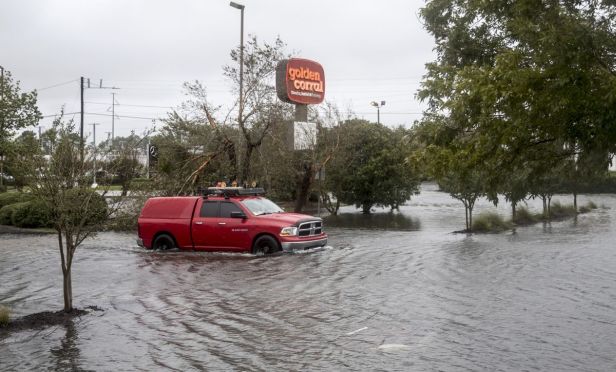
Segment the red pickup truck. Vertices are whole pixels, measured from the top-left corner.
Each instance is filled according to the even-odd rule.
[[[286,251],[319,247],[327,244],[327,235],[324,233],[322,219],[303,214],[287,213],[274,203],[263,197],[264,189],[222,188],[209,188],[204,196],[170,197],[160,197],[150,198],[144,206],[138,220],[138,245],[150,249],[167,249],[174,248],[195,250],[249,252],[260,255],[272,253],[282,250]]]

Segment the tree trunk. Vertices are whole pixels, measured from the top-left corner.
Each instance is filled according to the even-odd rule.
[[[362,213],[366,215],[371,213],[370,211],[372,206],[371,204],[362,204]]]
[[[71,276],[71,272],[70,270],[66,270],[66,272],[63,272],[63,282],[64,304],[64,312],[70,313],[73,309],[72,304],[72,289]]]
[[[337,198],[335,203],[332,203],[332,202],[328,194],[324,193],[321,193],[321,198],[323,202],[323,204],[327,210],[331,215],[337,215],[340,206],[340,202]]]
[[[548,219],[549,218],[547,206],[546,196],[544,195],[542,195],[541,198],[542,198],[543,206],[543,215],[544,219]]]
[[[516,218],[516,207],[517,203],[512,201],[511,203],[512,209],[512,221],[515,222]]]
[[[304,171],[301,175],[301,177],[298,182],[297,197],[294,212],[297,213],[301,213],[307,201],[310,188],[312,184],[314,177],[314,168],[312,164],[308,164],[304,166]]]
[[[469,231],[470,231],[469,223],[469,219],[468,206],[466,202],[464,202],[465,212],[465,222],[466,230]]]
[[[548,219],[552,220],[551,219],[551,200],[552,196],[548,196],[547,199],[547,209]]]
[[[61,266],[63,277],[63,288],[64,310],[66,312],[72,312],[72,293],[71,280],[69,258],[70,253],[67,241],[66,248],[66,255],[65,252],[65,245],[63,241],[62,232],[59,230],[57,230],[58,235],[58,241],[61,258]]]
[[[577,201],[577,191],[575,191],[573,192],[574,200],[574,207],[576,214],[578,210]]]
[[[246,149],[246,151],[244,155],[244,160],[242,166],[241,177],[239,181],[238,179],[238,184],[242,184],[249,181],[250,169],[252,154],[255,147],[256,146],[250,145],[252,144],[247,144]]]
[[[469,223],[468,231],[472,231],[472,223],[473,215],[472,217],[473,205],[471,204],[470,203],[468,209],[468,213],[469,219],[468,217]]]
[[[121,196],[126,196],[129,188],[129,182],[125,182],[127,183],[122,183],[122,191]]]
[[[224,150],[226,153],[229,160],[229,163],[231,167],[231,171],[230,178],[233,180],[237,179],[237,166],[238,168],[237,161],[237,157],[235,148],[235,144],[231,141],[227,139],[227,140],[224,141]]]

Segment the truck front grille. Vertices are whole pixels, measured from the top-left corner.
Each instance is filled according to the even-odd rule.
[[[309,236],[320,235],[322,232],[322,222],[320,221],[310,221],[312,222],[308,222],[300,224],[298,230],[298,236],[303,237]]]

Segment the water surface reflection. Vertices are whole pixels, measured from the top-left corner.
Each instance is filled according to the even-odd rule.
[[[372,230],[372,229],[395,230],[408,230],[406,231],[421,230],[420,220],[404,214],[395,212],[389,212],[387,213],[375,213],[367,215],[359,213],[343,213],[336,215],[331,215],[324,218],[326,227],[334,227]]]

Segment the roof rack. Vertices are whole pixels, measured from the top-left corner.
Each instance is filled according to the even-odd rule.
[[[209,187],[202,191],[204,197],[211,195],[223,196],[226,198],[233,196],[256,196],[265,194],[265,190],[262,188],[254,188],[232,187]]]

